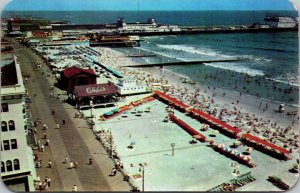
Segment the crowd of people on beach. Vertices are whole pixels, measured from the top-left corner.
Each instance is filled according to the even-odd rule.
[[[137,80],[146,84],[150,87],[152,83],[159,83],[162,85],[172,85],[164,92],[175,98],[182,102],[207,113],[231,125],[240,129],[245,132],[261,136],[262,138],[285,148],[290,152],[299,151],[299,135],[297,131],[299,119],[299,115],[296,115],[293,120],[289,125],[283,125],[273,120],[265,118],[254,113],[248,112],[241,108],[240,109],[239,100],[235,100],[230,104],[224,104],[216,99],[215,95],[216,91],[215,87],[182,84],[182,80],[186,77],[178,77],[178,75],[160,68],[157,73],[141,69],[137,70],[123,67],[120,63],[119,58],[123,56],[123,54],[114,50],[102,48],[97,48],[103,53],[98,59],[105,64],[110,65],[120,71],[126,76],[132,76]],[[279,92],[290,98],[288,101],[292,102],[293,98],[292,95],[299,90],[294,87],[284,89],[280,88],[279,83],[273,82],[262,77],[257,78],[249,75],[244,77],[242,81],[247,85],[251,83],[257,86],[266,85],[266,87],[272,87],[273,92]],[[270,111],[268,102],[260,102],[259,107],[262,112]],[[206,78],[222,80],[221,76],[209,74]],[[123,65],[127,65],[132,63],[132,59],[124,58]],[[256,98],[260,98],[260,94],[257,94]],[[227,92],[223,92],[222,95],[225,96]],[[247,86],[243,89],[247,91]],[[240,93],[241,98],[244,93]]]

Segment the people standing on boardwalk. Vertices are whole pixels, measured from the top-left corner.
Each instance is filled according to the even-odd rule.
[[[75,185],[73,185],[72,192],[77,192],[77,186]]]
[[[74,167],[76,170],[78,166],[78,162],[76,160],[74,163]]]
[[[47,182],[49,189],[51,184],[51,179],[52,178],[48,177]]]
[[[49,146],[50,141],[48,137],[46,140],[46,141],[45,145],[48,146]]]
[[[43,137],[45,140],[47,138],[47,134],[44,130]]]
[[[68,157],[66,155],[65,159],[65,163],[68,163]]]
[[[117,169],[115,168],[114,167],[111,171],[112,175],[115,176],[117,172]]]
[[[48,162],[48,167],[51,168],[52,166],[52,161],[50,159]]]
[[[70,169],[73,169],[74,166],[73,161],[70,161]]]

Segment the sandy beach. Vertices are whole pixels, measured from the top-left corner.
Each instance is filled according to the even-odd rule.
[[[286,115],[286,112],[299,110],[297,106],[285,104],[285,113],[276,113],[275,110],[277,110],[280,103],[245,94],[241,94],[237,92],[228,91],[221,88],[212,88],[205,85],[195,84],[191,85],[183,82],[184,77],[171,71],[159,68],[125,68],[121,66],[135,65],[137,63],[119,51],[109,48],[95,48],[103,54],[97,58],[101,63],[119,70],[125,75],[133,77],[141,82],[145,83],[149,86],[153,83],[161,83],[163,86],[169,84],[173,86],[167,93],[189,105],[197,107],[202,110],[222,119],[224,121],[236,126],[244,131],[249,132],[270,140],[280,146],[284,146],[289,149],[290,148],[295,149],[295,155],[299,155],[298,144],[298,132],[299,115],[293,116]],[[291,139],[291,142],[286,143],[274,138],[275,134],[274,133],[280,134],[284,133],[284,137],[288,140]]]
[[[146,84],[150,87],[154,83],[158,83],[162,85],[169,85],[166,93],[188,105],[201,110],[225,122],[242,130],[243,133],[249,133],[259,137],[286,149],[291,152],[291,160],[284,163],[268,156],[258,151],[253,152],[252,155],[258,166],[252,170],[258,180],[250,185],[239,190],[252,190],[256,189],[265,190],[278,190],[260,181],[266,180],[268,174],[273,174],[278,175],[290,184],[294,184],[298,177],[288,172],[292,164],[295,163],[299,156],[299,134],[298,127],[299,119],[298,114],[294,116],[287,115],[286,112],[299,110],[297,106],[289,105],[285,105],[285,113],[276,113],[279,103],[263,99],[253,96],[230,91],[220,88],[212,88],[205,85],[184,83],[185,77],[168,70],[157,68],[125,68],[124,65],[135,65],[137,63],[119,51],[109,48],[95,48],[102,54],[97,59],[104,65],[109,66],[122,72],[123,75],[133,77],[142,83]],[[138,118],[132,114],[134,110],[130,111],[126,116],[118,116],[111,120],[103,121],[98,118],[108,111],[114,108],[106,109],[95,109],[92,111],[96,114],[94,133],[105,132],[101,134],[104,145],[109,149],[109,136],[112,135],[113,139],[113,149],[120,157],[121,163],[124,164],[124,173],[131,176],[138,172],[136,164],[148,160],[150,165],[147,173],[145,174],[148,179],[148,184],[145,189],[155,191],[159,185],[161,190],[199,190],[199,186],[184,187],[184,183],[193,183],[193,179],[189,177],[184,180],[180,177],[176,179],[178,186],[174,186],[174,182],[163,181],[171,176],[168,175],[164,176],[164,171],[158,175],[154,175],[155,171],[163,169],[157,164],[155,160],[159,160],[182,175],[187,176],[189,175],[183,172],[188,170],[188,168],[182,170],[171,165],[174,161],[179,162],[178,158],[172,161],[164,158],[158,153],[168,151],[169,143],[171,140],[178,142],[178,149],[186,149],[186,143],[189,137],[185,134],[178,131],[166,139],[161,137],[167,134],[158,128],[165,128],[161,120],[166,114],[164,109],[166,105],[158,101],[146,104],[137,109],[144,109],[150,106],[154,110],[154,114],[143,114],[142,118]],[[188,157],[189,162],[180,164],[189,167],[193,167],[194,160],[200,158],[197,156],[189,156],[192,154],[201,154],[205,155],[205,159],[200,164],[204,164],[211,159],[217,160],[214,167],[204,171],[215,177],[216,182],[207,181],[207,185],[200,190],[208,189],[234,176],[226,169],[223,171],[224,164],[229,165],[228,159],[224,159],[218,155],[210,157],[211,151],[201,147],[200,150],[196,148],[194,153],[190,150],[180,153],[179,157]],[[196,128],[204,125],[195,122],[183,114],[176,111],[176,114]],[[214,139],[228,146],[235,141],[222,135],[219,135]],[[120,106],[145,97],[146,95],[126,97],[126,101],[120,102],[118,106]],[[134,137],[137,149],[131,152],[126,147]],[[133,185],[141,188],[142,185],[140,179],[133,180]],[[244,173],[250,170],[240,164],[240,171]],[[205,181],[204,176],[200,175],[195,180]],[[90,116],[90,110],[83,110],[85,116]],[[219,177],[215,176],[222,170],[224,173]],[[175,129],[174,125],[169,125],[166,127]],[[144,126],[144,132],[139,132]],[[148,152],[144,150],[151,147]],[[164,90],[161,88],[154,88],[160,90]],[[210,137],[208,132],[206,137]],[[126,126],[122,125],[126,122]]]

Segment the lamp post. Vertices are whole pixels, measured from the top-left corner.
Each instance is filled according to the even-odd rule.
[[[112,158],[112,134],[110,129],[109,131],[109,141],[110,145],[109,154],[109,158]]]
[[[144,184],[145,177],[144,173],[145,175],[144,170],[144,166],[141,162],[139,165],[140,165],[139,172],[142,172],[142,192],[144,192]]]
[[[92,113],[93,105],[93,100],[90,100],[90,111],[91,109],[90,114],[91,112],[90,116],[91,120],[90,119],[91,123],[91,128],[93,128],[93,111]]]
[[[171,143],[172,151],[172,156],[174,156],[174,151],[175,143]]]

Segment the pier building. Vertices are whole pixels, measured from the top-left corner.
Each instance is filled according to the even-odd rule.
[[[138,94],[147,92],[147,88],[146,85],[142,84],[138,84],[136,80],[134,78],[130,77],[126,77],[119,79],[119,81],[117,85],[116,84],[119,93],[121,94],[119,95],[127,95]]]

